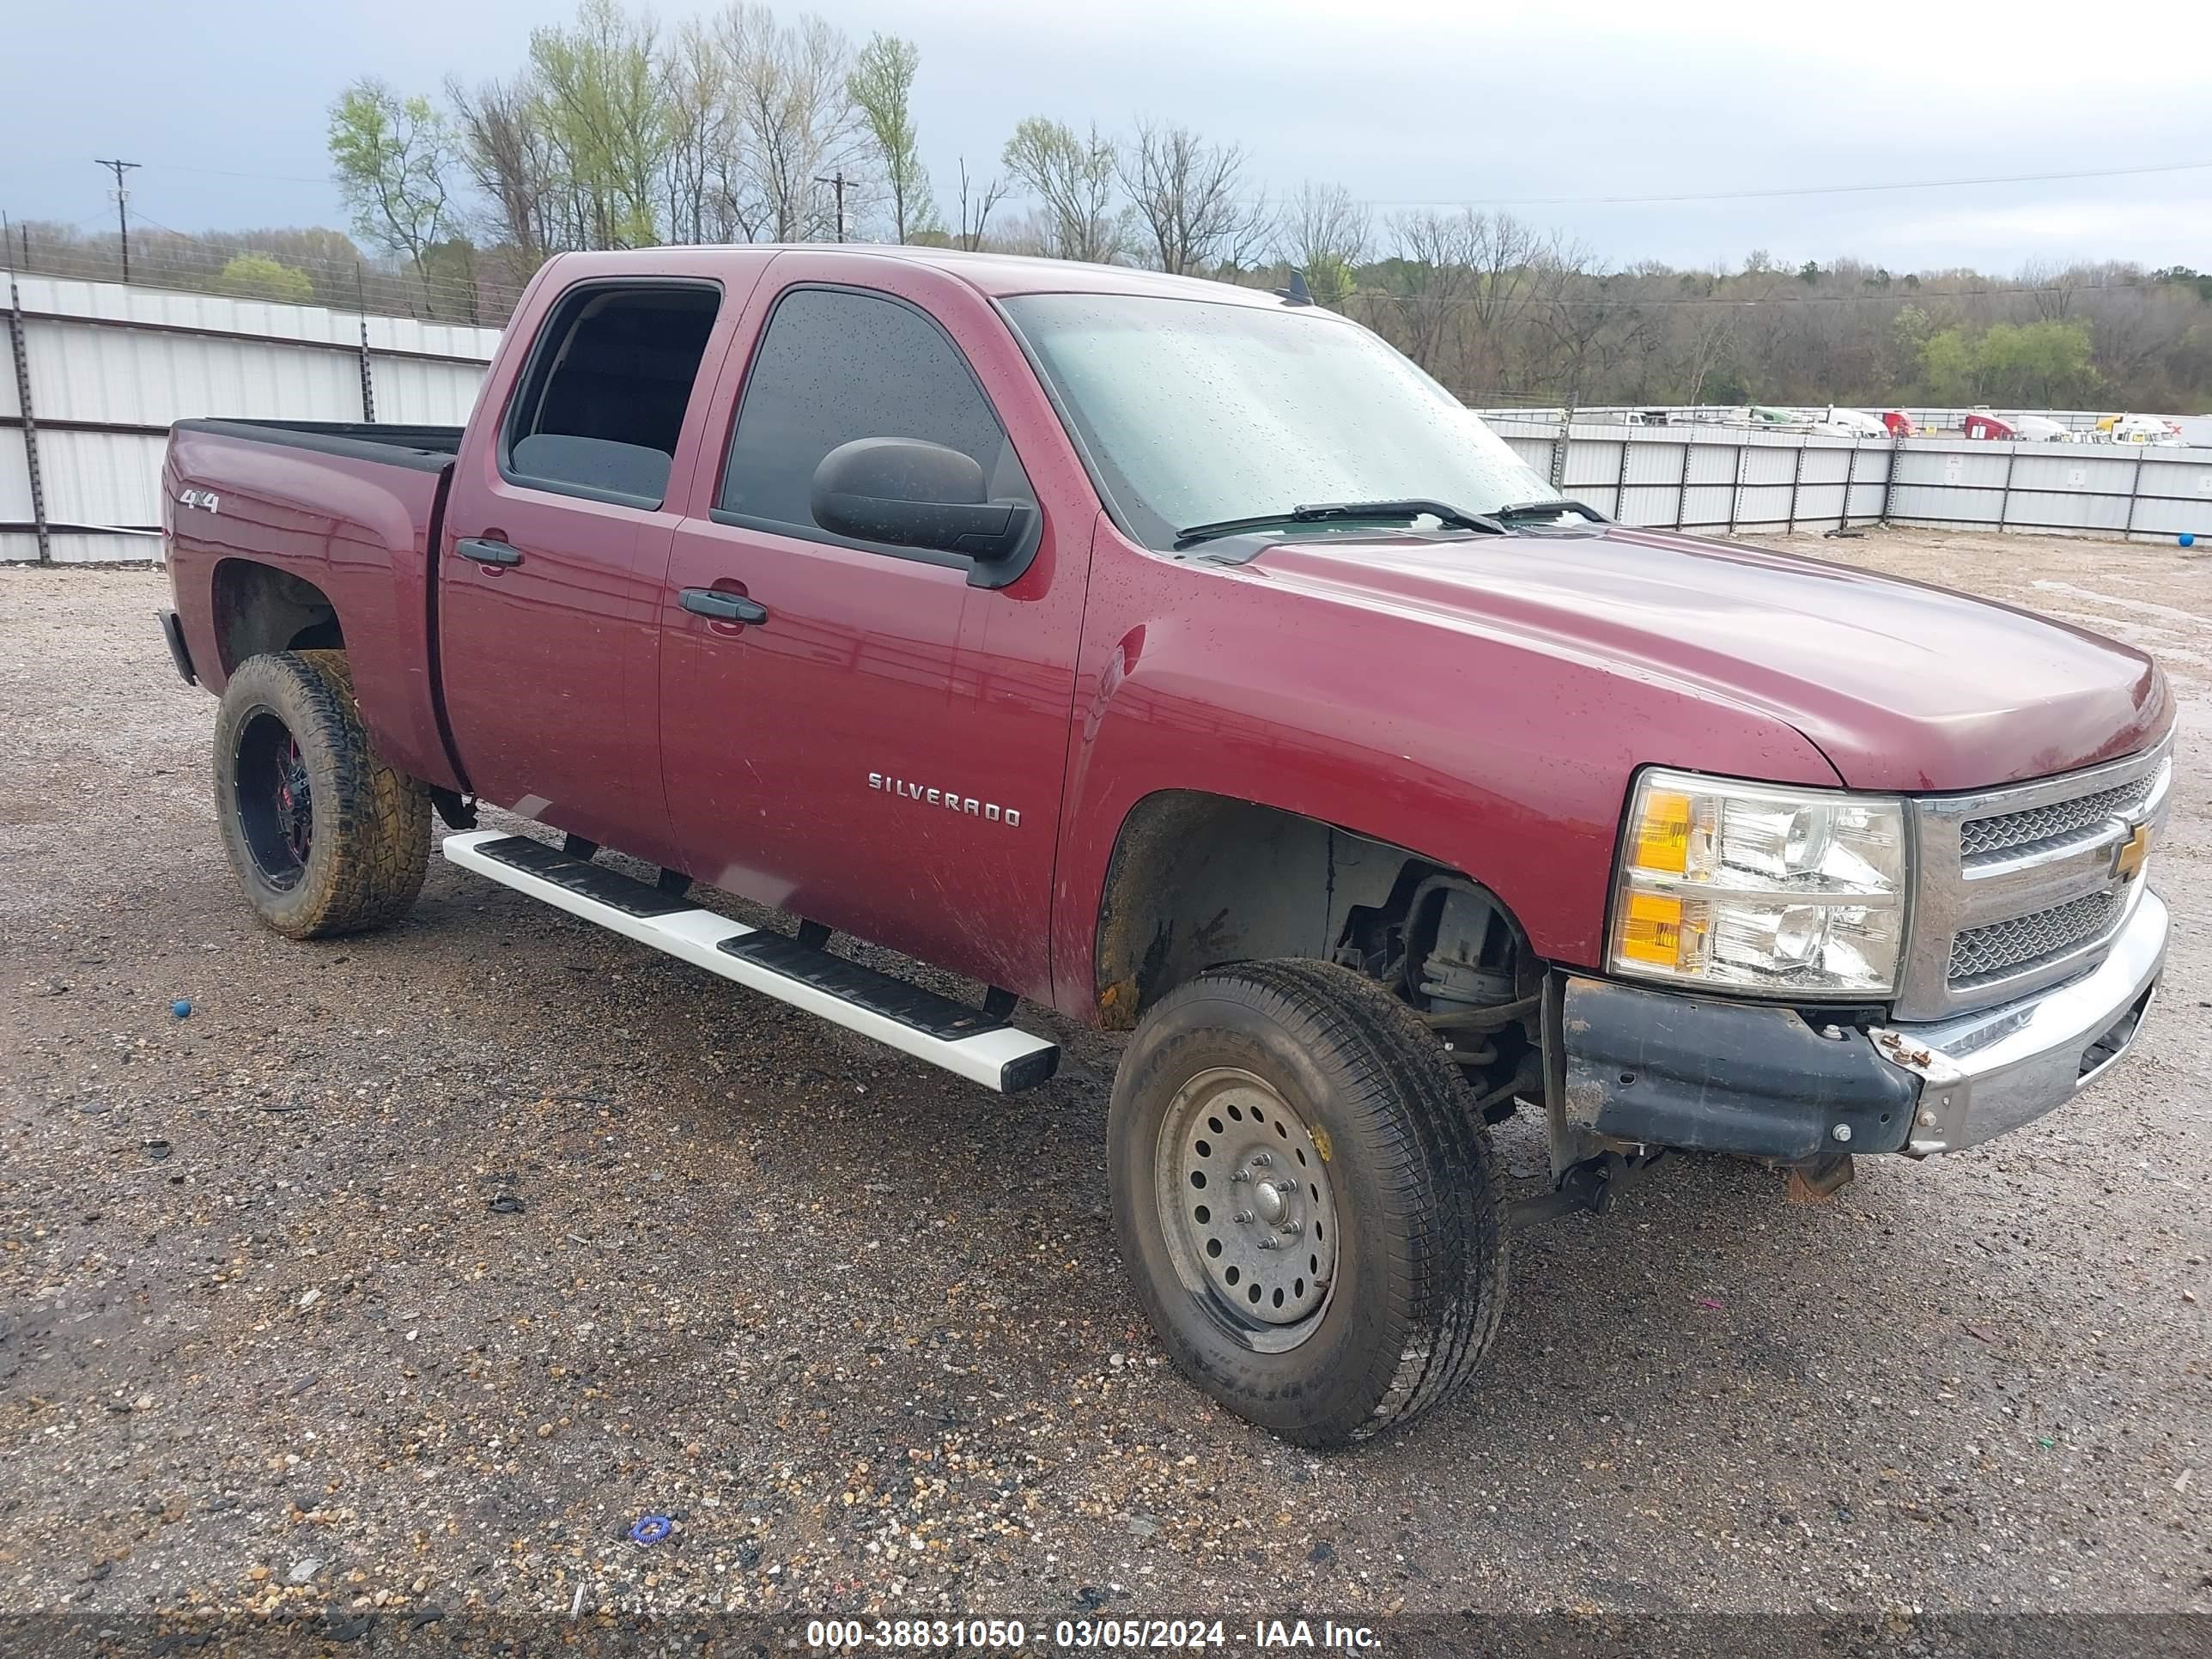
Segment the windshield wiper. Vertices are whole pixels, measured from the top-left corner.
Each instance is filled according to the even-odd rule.
[[[1570,512],[1580,514],[1592,523],[1600,524],[1609,522],[1604,515],[1578,500],[1562,498],[1510,504],[1494,509],[1489,516],[1504,525],[1548,518],[1556,519]]]
[[[1294,507],[1285,511],[1206,523],[1178,530],[1175,545],[1179,550],[1218,538],[1281,526],[1367,520],[1389,520],[1432,517],[1446,526],[1502,534],[1505,527],[1495,517],[1470,513],[1443,502],[1417,498],[1360,502],[1318,503]]]

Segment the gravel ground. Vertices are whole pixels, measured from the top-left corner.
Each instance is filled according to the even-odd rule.
[[[2212,1612],[2212,1342],[2206,1334],[2208,897],[2207,719],[2212,630],[2204,562],[2175,550],[2019,537],[1882,533],[1807,548],[2087,622],[2156,652],[2185,698],[2174,830],[2152,868],[2179,922],[2161,1008],[2116,1081],[2013,1138],[1923,1166],[1874,1159],[1832,1204],[1785,1206],[1778,1176],[1731,1162],[1680,1160],[1599,1218],[1562,1220],[1520,1241],[1504,1329],[1474,1397],[1383,1443],[1325,1460],[1287,1449],[1205,1403],[1159,1360],[1115,1257],[1099,1157],[1113,1047],[1079,1031],[1059,1081],[1011,1101],[988,1094],[436,862],[412,917],[380,936],[298,945],[258,928],[234,890],[212,826],[205,756],[214,701],[178,684],[150,617],[165,581],[153,571],[0,570],[0,1611],[332,1615],[341,1635],[447,1613],[732,1609],[774,1622],[823,1613],[1230,1616],[1308,1612],[1408,1630],[1472,1613]],[[1516,1122],[1501,1146],[1526,1191],[1541,1139]],[[649,1548],[623,1536],[642,1512],[674,1516],[674,1535]]]

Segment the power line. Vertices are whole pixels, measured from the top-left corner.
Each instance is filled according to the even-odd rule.
[[[1361,204],[1371,207],[1461,205],[1501,207],[1525,206],[1667,204],[1716,201],[1762,199],[2098,179],[2212,169],[2212,161],[2071,171],[1888,182],[1760,188],[1729,191],[1641,195],[1559,196],[1508,198],[1402,198],[1367,200]]]

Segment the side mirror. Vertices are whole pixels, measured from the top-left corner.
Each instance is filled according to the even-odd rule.
[[[831,450],[818,465],[811,483],[811,507],[816,522],[824,530],[858,539],[957,553],[987,562],[1012,558],[1030,545],[1037,513],[1029,503],[987,501],[983,470],[971,457],[950,447],[922,441],[887,437],[853,441]]]

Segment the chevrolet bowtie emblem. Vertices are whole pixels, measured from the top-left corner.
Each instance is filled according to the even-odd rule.
[[[2117,849],[2112,867],[2114,874],[2123,881],[2130,880],[2141,872],[2147,860],[2152,839],[2152,827],[2146,823],[2136,826],[2130,838]]]

